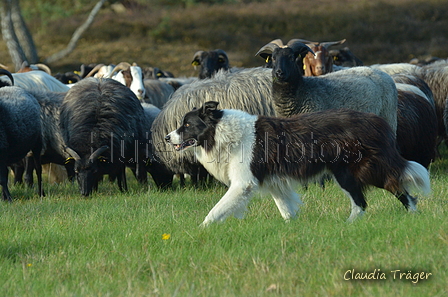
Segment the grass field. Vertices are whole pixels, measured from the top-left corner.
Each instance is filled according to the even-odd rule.
[[[349,214],[350,202],[332,182],[324,189],[314,185],[305,190],[298,189],[303,195],[304,206],[298,218],[288,224],[283,221],[272,200],[256,195],[244,220],[228,219],[224,224],[216,224],[204,229],[198,227],[210,209],[226,191],[226,187],[216,184],[208,189],[180,188],[162,192],[150,187],[145,189],[137,184],[129,174],[130,192],[121,194],[115,185],[103,181],[98,192],[89,198],[82,198],[73,184],[45,185],[47,196],[41,199],[34,196],[34,190],[12,185],[10,190],[16,199],[13,203],[0,203],[0,296],[420,296],[446,296],[448,292],[448,240],[447,157],[431,165],[433,194],[419,200],[419,213],[413,214],[407,213],[399,202],[389,192],[373,188],[368,194],[369,207],[365,216],[351,225],[345,221]],[[366,274],[377,279],[369,280],[352,279]]]

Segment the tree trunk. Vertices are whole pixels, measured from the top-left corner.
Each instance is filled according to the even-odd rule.
[[[34,64],[39,62],[38,54],[31,34],[29,31],[27,26],[22,17],[20,7],[19,0],[12,0],[11,11],[11,17],[15,33],[20,44],[28,60],[29,64]]]
[[[5,41],[13,63],[15,67],[15,71],[19,70],[23,62],[26,61],[26,57],[20,45],[17,37],[15,33],[14,28],[11,17],[11,5],[13,0],[2,0],[0,6],[1,28],[4,42]]]

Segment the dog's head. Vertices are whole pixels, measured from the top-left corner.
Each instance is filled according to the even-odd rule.
[[[218,102],[214,101],[209,101],[204,103],[202,107],[194,109],[186,114],[183,118],[181,126],[177,129],[168,134],[165,138],[165,140],[173,145],[176,151],[184,150],[198,146],[202,146],[207,149],[214,144],[214,139],[215,127],[221,118],[222,116],[222,110],[217,109]]]

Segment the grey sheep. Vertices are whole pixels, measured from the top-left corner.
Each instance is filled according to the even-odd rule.
[[[367,67],[356,67],[316,77],[303,77],[299,62],[311,49],[301,42],[291,40],[287,45],[277,42],[268,43],[259,50],[257,54],[272,55],[273,67],[272,72],[272,94],[277,113],[283,116],[290,116],[294,114],[330,109],[347,108],[363,112],[370,112],[383,117],[395,132],[397,127],[397,90],[393,79],[386,73]]]
[[[40,113],[40,106],[34,97],[25,90],[19,87],[11,86],[0,87],[0,183],[2,187],[2,198],[7,201],[12,201],[12,197],[8,188],[8,166],[21,161],[29,152],[33,153],[38,182],[38,191],[41,196],[45,195],[42,188],[42,172],[40,160],[40,155],[42,148],[42,137]]]

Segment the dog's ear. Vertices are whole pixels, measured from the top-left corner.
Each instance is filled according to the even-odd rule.
[[[219,103],[215,101],[206,101],[202,107],[202,113],[206,113],[211,111],[215,111],[216,110]]]

